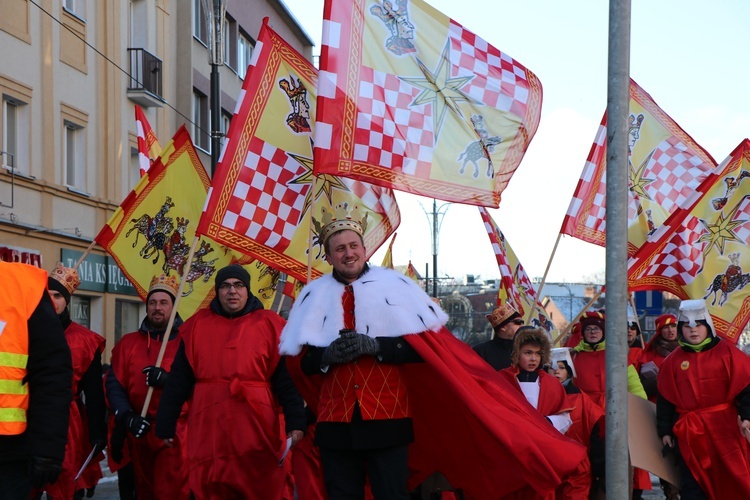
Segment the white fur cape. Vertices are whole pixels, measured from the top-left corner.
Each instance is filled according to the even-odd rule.
[[[448,316],[413,280],[390,269],[371,266],[368,272],[352,283],[355,300],[356,331],[371,337],[394,337],[422,332],[427,330],[438,331],[448,320]],[[342,298],[344,285],[328,274],[313,281],[302,289],[290,312],[288,321],[282,332],[279,349],[282,355],[298,355],[305,344],[320,347],[329,346],[339,335],[339,331],[344,328]]]

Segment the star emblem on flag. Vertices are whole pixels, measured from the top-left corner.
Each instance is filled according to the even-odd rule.
[[[645,187],[656,179],[643,177],[645,170],[653,154],[653,150],[641,163],[638,169],[634,169],[632,164],[629,160],[629,172],[630,190],[640,198],[644,198],[649,200],[653,200],[646,190]]]
[[[745,243],[735,234],[734,229],[748,221],[749,219],[732,220],[741,204],[741,201],[730,211],[729,215],[725,217],[722,211],[720,212],[715,222],[711,223],[704,219],[698,219],[709,232],[701,236],[698,241],[709,243],[705,250],[704,255],[707,255],[714,245],[723,256],[727,241],[735,241],[741,243]]]
[[[305,169],[303,173],[290,181],[289,184],[304,185],[311,185],[307,191],[301,213],[301,218],[317,199],[324,193],[329,204],[332,204],[332,195],[335,188],[344,192],[349,192],[349,190],[339,177],[327,174],[321,174],[316,177],[313,172],[313,159],[308,157],[288,152],[288,156],[296,161]],[[315,185],[318,191],[313,194]]]
[[[437,142],[444,121],[446,112],[450,110],[457,118],[463,118],[463,114],[457,102],[468,102],[478,105],[484,104],[477,101],[460,89],[473,79],[475,75],[459,76],[451,76],[450,49],[450,41],[447,41],[439,58],[437,67],[434,72],[429,70],[420,59],[416,58],[417,63],[425,78],[417,77],[399,77],[399,79],[423,90],[411,102],[410,107],[428,104],[432,104],[434,108],[435,122],[434,137]]]

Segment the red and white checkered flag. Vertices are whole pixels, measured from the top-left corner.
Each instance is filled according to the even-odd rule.
[[[668,291],[683,299],[705,298],[718,333],[735,342],[750,317],[750,274],[743,271],[750,268],[750,142],[746,139],[686,198],[681,208],[676,209],[663,225],[654,231],[628,263],[628,284],[631,291],[652,289]]]
[[[629,154],[628,253],[632,256],[652,232],[663,223],[671,213],[684,204],[687,198],[716,166],[716,162],[659,107],[632,79],[630,83]],[[596,136],[562,225],[561,232],[601,246],[605,246],[606,214],[606,150],[607,118],[605,113]]]

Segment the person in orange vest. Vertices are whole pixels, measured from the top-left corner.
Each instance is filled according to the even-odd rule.
[[[47,272],[30,265],[0,262],[0,378],[5,380],[0,386],[0,459],[0,499],[27,499],[33,487],[41,487],[56,480],[62,469],[68,425],[71,396],[70,383],[73,374],[70,351],[47,289]]]
[[[167,328],[179,287],[179,282],[176,277],[163,274],[152,278],[146,300],[146,315],[138,331],[124,335],[115,346],[112,352],[110,369],[106,376],[107,400],[121,430],[128,429],[117,438],[114,432],[111,444],[113,459],[120,463],[126,449],[130,457],[135,485],[136,496],[139,500],[160,499],[185,499],[189,496],[186,460],[187,416],[184,409],[180,415],[175,446],[167,446],[150,430],[181,339],[180,334],[182,320],[177,313],[171,330],[167,335]],[[146,418],[140,416],[150,387],[154,387]],[[165,340],[167,344],[160,367],[155,366],[162,344]]]
[[[102,336],[71,320],[69,306],[72,295],[80,284],[80,279],[76,270],[59,264],[49,273],[48,284],[49,293],[59,319],[64,329],[65,337],[71,352],[73,371],[70,387],[73,397],[70,407],[68,434],[62,472],[57,481],[43,488],[47,495],[56,498],[82,498],[85,489],[83,485],[78,485],[75,476],[94,447],[101,453],[106,443],[105,406],[101,374],[101,355],[105,346],[105,340]],[[85,414],[80,411],[85,406]]]

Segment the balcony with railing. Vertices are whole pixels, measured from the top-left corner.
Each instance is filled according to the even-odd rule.
[[[144,49],[140,48],[127,48],[128,52],[130,65],[130,76],[127,93],[129,99],[143,107],[161,107],[165,101],[162,96],[162,61],[158,58]]]

